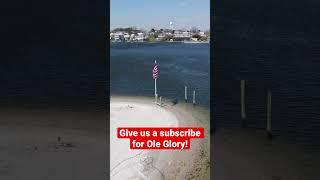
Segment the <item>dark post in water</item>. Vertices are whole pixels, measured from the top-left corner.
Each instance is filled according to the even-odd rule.
[[[245,99],[245,80],[241,80],[241,120],[242,118],[241,123],[241,125],[244,129],[246,126],[246,114]]]
[[[271,91],[268,91],[267,98],[267,128],[268,138],[271,139],[272,139],[271,126]]]
[[[185,86],[185,102],[187,102],[187,86]]]
[[[193,92],[193,105],[194,107],[196,102],[195,101],[195,89]]]

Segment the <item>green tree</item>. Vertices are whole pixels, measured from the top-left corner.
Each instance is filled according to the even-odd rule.
[[[153,36],[149,36],[147,40],[150,42],[155,42],[156,40],[157,39]]]

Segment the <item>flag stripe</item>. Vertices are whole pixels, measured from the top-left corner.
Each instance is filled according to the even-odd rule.
[[[157,79],[158,77],[158,66],[156,63],[153,68],[153,79]]]

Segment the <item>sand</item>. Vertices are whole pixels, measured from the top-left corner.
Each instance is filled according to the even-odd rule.
[[[209,179],[209,149],[210,143],[208,134],[209,130],[209,111],[203,108],[197,107],[193,107],[189,104],[179,103],[175,105],[168,100],[164,100],[164,105],[161,107],[155,104],[153,98],[136,97],[112,96],[110,110],[111,114],[110,125],[110,141],[111,145],[110,154],[110,171],[111,179],[117,180],[134,179],[166,180],[201,179]],[[205,127],[205,139],[195,139],[191,140],[191,150],[131,150],[129,147],[129,139],[118,139],[116,136],[116,127],[178,127],[180,126],[187,127]]]
[[[107,149],[106,139],[107,125],[108,120],[105,111],[101,111],[82,109],[41,109],[27,108],[1,109],[0,114],[0,180],[23,180],[27,179],[38,180],[102,180],[107,179],[109,172],[113,180],[132,179],[168,179],[209,179],[209,138],[207,133],[205,139],[191,140],[191,150],[140,151],[142,150],[129,150],[129,139],[115,139],[115,128],[119,126],[167,126],[171,127],[186,126],[195,126],[208,127],[209,113],[207,109],[197,107],[193,107],[189,104],[180,103],[173,105],[169,100],[164,100],[164,106],[160,107],[154,104],[153,98],[116,96],[111,98],[110,141],[110,169],[107,168],[107,161],[106,157]]]
[[[106,153],[107,149],[106,141],[107,121],[105,112],[90,112],[85,110],[69,111],[54,110],[2,109],[0,113],[0,180],[23,180],[27,179],[38,180],[86,180],[90,179],[99,180],[107,179],[108,172],[113,180],[132,179],[171,180],[194,179],[204,180],[209,179],[210,173],[209,136],[209,113],[207,109],[180,102],[175,105],[169,100],[165,99],[163,108],[154,104],[154,98],[138,97],[112,96],[110,107],[111,112],[110,127],[110,169],[107,169]],[[308,147],[289,143],[281,136],[269,141],[264,130],[242,129],[218,129],[214,137],[213,158],[213,176],[215,180],[254,180],[258,179],[265,180],[316,180],[319,176],[318,166],[320,162],[320,150],[315,147]],[[190,150],[169,150],[155,151],[129,150],[129,139],[117,139],[115,129],[119,126],[166,126],[170,127],[187,126],[205,127],[206,139],[192,139]]]

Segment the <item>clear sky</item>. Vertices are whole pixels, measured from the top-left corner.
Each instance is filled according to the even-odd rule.
[[[133,26],[147,30],[151,28],[170,28],[170,21],[173,21],[173,29],[181,29],[183,28],[190,29],[190,27],[196,27],[202,30],[210,30],[210,0],[111,0],[110,5],[110,24],[112,29],[119,27],[131,27]]]

